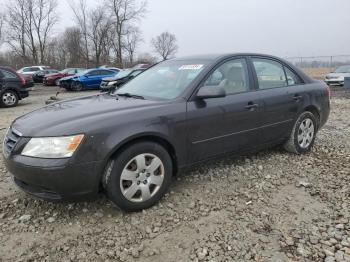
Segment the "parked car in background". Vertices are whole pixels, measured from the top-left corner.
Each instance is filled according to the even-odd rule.
[[[289,153],[302,154],[312,149],[318,130],[326,123],[330,110],[330,90],[326,84],[312,79],[288,62],[272,56],[257,54],[233,54],[225,55],[190,57],[164,61],[150,68],[114,92],[88,96],[67,101],[62,101],[32,112],[16,119],[5,136],[4,145],[4,162],[18,187],[32,195],[51,200],[71,200],[95,196],[104,191],[109,199],[124,210],[135,211],[151,207],[165,194],[178,170],[228,154],[241,154],[281,144]]]
[[[350,65],[345,65],[337,68],[332,72],[326,75],[324,81],[329,85],[339,85],[343,86],[345,77],[350,77]]]
[[[115,77],[103,78],[100,87],[101,91],[105,92],[106,91],[112,91],[128,82],[129,81],[134,78],[141,73],[147,69],[127,69],[118,73]]]
[[[27,73],[27,75],[19,74],[20,75],[25,79],[27,88],[33,87],[34,85],[34,83],[32,75],[28,75]]]
[[[59,72],[51,74],[46,75],[43,80],[44,85],[49,86],[54,85],[59,86],[59,80],[62,78],[73,75],[78,74],[86,70],[87,69],[81,68],[68,68]]]
[[[51,68],[48,66],[32,66],[30,67],[24,67],[18,70],[17,72],[24,75],[32,75],[36,72],[47,69]]]
[[[45,76],[49,74],[57,73],[60,71],[53,69],[44,69],[46,70],[41,70],[34,73],[33,73],[32,77],[34,82],[37,83],[43,83],[43,80]]]
[[[17,105],[19,100],[23,99],[29,96],[29,93],[27,89],[30,86],[25,78],[14,70],[8,67],[0,66],[0,107],[13,107]]]
[[[120,71],[106,69],[102,69],[96,68],[98,69],[89,69],[79,74],[73,76],[62,78],[60,81],[60,86],[68,90],[77,91],[81,91],[85,89],[98,89],[100,86],[102,79],[106,77],[112,77],[116,76],[119,72]]]
[[[107,69],[116,71],[120,71],[123,70],[119,68],[106,65],[103,65],[98,68],[103,69]]]

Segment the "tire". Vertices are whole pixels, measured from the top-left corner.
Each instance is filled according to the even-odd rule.
[[[7,108],[9,107],[13,107],[17,106],[19,99],[19,98],[16,92],[12,90],[6,90],[2,93],[1,94],[0,105]]]
[[[295,123],[292,131],[290,136],[288,140],[284,145],[284,149],[289,152],[296,154],[302,154],[310,151],[314,143],[316,136],[318,128],[318,123],[314,114],[308,111],[305,111],[300,115]]]
[[[84,90],[84,87],[82,83],[81,82],[73,81],[72,81],[71,86],[71,90],[76,91],[80,91]]]
[[[113,159],[109,163],[103,178],[103,184],[108,197],[111,201],[123,210],[128,211],[138,211],[149,208],[159,201],[166,192],[172,181],[173,167],[172,160],[166,149],[157,143],[144,141],[133,144],[126,148]],[[143,162],[146,165],[142,166]]]

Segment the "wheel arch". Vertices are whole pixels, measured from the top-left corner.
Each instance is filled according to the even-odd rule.
[[[169,154],[172,160],[173,164],[173,168],[174,170],[173,175],[177,174],[178,169],[178,165],[177,156],[176,150],[174,146],[164,135],[156,133],[147,133],[145,134],[141,134],[130,137],[117,144],[106,158],[105,165],[106,166],[111,159],[115,157],[126,148],[131,145],[135,143],[143,141],[147,141],[154,142],[159,144],[165,148]]]
[[[312,113],[315,117],[317,121],[317,128],[319,127],[320,123],[320,112],[318,108],[316,106],[312,105],[309,105],[305,107],[304,110],[304,111],[308,111]]]
[[[0,92],[1,94],[1,95],[7,91],[9,91],[9,90],[14,92],[16,95],[19,101],[20,99],[21,101],[21,97],[19,91],[15,88],[10,86],[10,87],[5,88],[5,89]]]

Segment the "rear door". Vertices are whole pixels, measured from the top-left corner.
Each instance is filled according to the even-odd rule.
[[[252,68],[256,71],[254,75],[259,89],[259,96],[263,103],[262,130],[261,143],[270,143],[284,138],[289,135],[301,106],[302,106],[304,97],[304,88],[301,79],[289,68],[278,60],[262,57],[251,57]]]
[[[205,99],[200,100],[196,99],[188,102],[187,109],[188,127],[190,150],[189,158],[190,162],[195,162],[221,154],[231,152],[248,149],[256,146],[259,136],[258,129],[260,125],[261,113],[261,102],[257,93],[254,89],[254,85],[245,58],[238,58],[226,61],[219,65],[206,79],[201,86],[220,86],[224,88],[226,92],[226,97]]]

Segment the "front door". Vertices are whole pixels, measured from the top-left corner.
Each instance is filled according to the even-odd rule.
[[[261,102],[256,91],[254,91],[252,84],[253,82],[249,76],[247,64],[245,58],[228,60],[218,66],[208,77],[201,86],[220,86],[224,88],[226,92],[226,97],[221,98],[197,99],[188,102],[187,107],[188,136],[190,147],[189,161],[194,162],[206,159],[220,154],[247,149],[255,146],[258,140],[259,133],[258,128],[260,124],[261,106]]]

